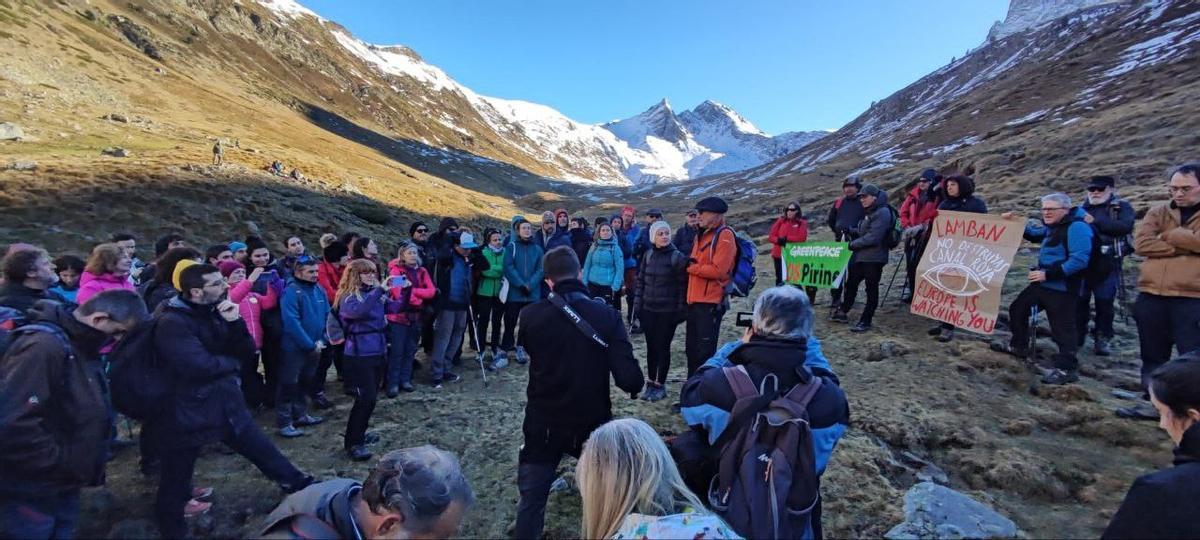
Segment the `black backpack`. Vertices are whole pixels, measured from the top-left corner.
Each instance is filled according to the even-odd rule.
[[[156,317],[145,321],[123,337],[108,355],[110,390],[114,409],[125,415],[140,421],[163,413],[170,393],[170,377],[165,363],[158,359],[155,346]]]

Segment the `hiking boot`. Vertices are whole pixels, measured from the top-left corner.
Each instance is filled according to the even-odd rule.
[[[523,346],[517,346],[515,352],[516,363],[523,365],[529,361],[529,357]]]
[[[850,331],[857,333],[865,332],[871,329],[872,325],[868,322],[859,320],[855,325],[850,328]]]
[[[654,388],[655,388],[653,384],[647,381],[644,386],[643,390],[638,398],[644,401],[649,401],[649,399],[653,394]]]
[[[193,518],[207,513],[212,508],[212,503],[199,501],[195,499],[190,499],[185,506],[183,512],[183,517],[186,519]]]
[[[656,402],[666,398],[667,397],[667,393],[664,386],[656,385],[653,390],[647,401],[652,402]]]
[[[1063,385],[1079,381],[1078,370],[1071,370],[1053,369],[1041,379],[1042,384],[1053,385]]]
[[[356,445],[347,449],[346,451],[349,457],[354,461],[364,461],[368,460],[372,457],[372,453],[366,449],[364,445]]]
[[[952,328],[944,328],[940,330],[939,335],[935,338],[937,342],[946,343],[952,341],[954,334],[955,330]]]
[[[415,387],[410,383],[403,383],[400,387],[402,391],[410,393],[415,391]]]
[[[191,494],[191,499],[198,501],[205,501],[213,495],[214,491],[213,487],[197,487],[192,489]]]
[[[830,320],[835,320],[836,316],[840,311],[839,303],[834,300],[831,304],[828,316]]]
[[[334,405],[325,395],[324,393],[319,393],[313,398],[312,402],[313,406],[319,409],[328,409],[333,407]]]
[[[388,387],[386,391],[386,396],[389,398],[394,398],[398,396],[399,392],[399,387],[394,385]]]
[[[285,438],[294,438],[302,436],[305,434],[303,431],[298,429],[292,425],[288,425],[279,429],[278,432],[279,435]]]
[[[1144,402],[1135,406],[1119,408],[1115,410],[1115,415],[1121,418],[1136,420],[1159,421],[1159,412],[1150,404]]]
[[[364,444],[375,444],[381,440],[379,433],[372,431],[364,434]]]
[[[294,421],[294,425],[300,427],[311,426],[319,424],[324,421],[324,417],[315,416],[307,414],[299,418]]]
[[[1097,356],[1112,356],[1112,351],[1109,338],[1098,337],[1094,339],[1094,351]]]
[[[839,309],[831,315],[831,320],[835,322],[844,323],[848,323],[848,315],[844,312]]]
[[[443,377],[442,383],[456,383],[461,381],[462,377],[450,371],[446,371]]]
[[[436,390],[440,390],[443,389],[443,385],[441,381],[433,381],[435,382],[431,382],[432,389]]]

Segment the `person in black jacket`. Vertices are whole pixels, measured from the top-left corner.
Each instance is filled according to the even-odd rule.
[[[832,318],[836,322],[848,322],[848,313],[854,304],[860,283],[865,282],[867,301],[857,323],[849,329],[853,332],[863,332],[870,329],[879,300],[879,287],[883,270],[889,259],[889,250],[886,244],[886,237],[893,226],[895,217],[888,206],[886,193],[873,184],[866,184],[859,194],[859,205],[864,209],[865,215],[862,221],[851,231],[849,247],[853,254],[849,262],[847,279],[845,281],[842,305]]]
[[[843,195],[834,201],[830,209],[826,222],[834,236],[834,240],[840,242],[848,242],[852,239],[852,235],[866,214],[865,208],[861,204],[858,197],[859,191],[862,187],[862,180],[856,177],[852,177],[844,180],[842,185]],[[838,312],[842,296],[842,289],[838,287],[830,290],[831,297],[830,318]]]
[[[58,282],[59,278],[54,265],[46,251],[39,248],[27,248],[14,251],[6,255],[0,265],[3,269],[4,281],[0,288],[0,306],[9,307],[25,313],[38,300],[49,300],[70,303],[59,295],[48,290]]]
[[[690,255],[695,239],[699,232],[699,224],[698,211],[691,209],[686,213],[686,225],[677,230],[672,240],[673,245],[682,253]]]
[[[105,342],[134,328],[147,314],[141,299],[131,291],[104,291],[78,307],[42,300],[30,309],[30,324],[17,331],[0,364],[0,538],[72,538],[78,517],[80,488],[103,484],[112,417],[108,404],[107,386],[98,351]]]
[[[449,246],[439,251],[435,280],[439,291],[435,301],[436,318],[434,344],[430,359],[430,384],[436,389],[442,388],[443,382],[451,383],[460,381],[461,377],[450,370],[450,365],[458,365],[465,333],[469,325],[469,308],[474,290],[472,274],[489,269],[491,265],[482,254],[470,231],[464,229],[448,236]]]
[[[589,250],[593,242],[593,232],[588,226],[587,219],[580,217],[570,219],[569,233],[571,238],[571,245],[582,265],[585,260]]]
[[[950,211],[987,214],[989,210],[984,200],[974,195],[976,187],[972,177],[964,175],[955,175],[944,179],[941,185],[942,193],[942,199],[938,206],[938,211]],[[929,335],[936,336],[937,341],[945,343],[953,340],[955,326],[949,323],[940,323],[929,330]]]
[[[181,294],[166,303],[157,316],[154,338],[155,353],[159,358],[170,359],[168,365],[171,393],[162,416],[156,419],[162,453],[156,512],[161,535],[165,538],[182,538],[188,532],[184,520],[184,506],[191,497],[191,483],[195,462],[203,445],[222,442],[250,460],[269,478],[278,483],[287,492],[294,492],[312,483],[313,478],[301,472],[280,452],[253,421],[241,396],[238,376],[244,358],[254,354],[255,344],[239,314],[238,305],[225,299],[228,287],[218,269],[209,265],[195,265],[183,270],[180,277]]]
[[[670,365],[670,346],[678,326],[686,317],[687,272],[688,256],[680,252],[671,242],[671,229],[667,222],[660,220],[650,225],[648,234],[653,246],[644,255],[639,265],[634,292],[634,311],[639,317],[646,340],[647,383],[641,399],[653,402],[666,398],[665,382]]]
[[[541,538],[544,522],[544,510],[558,463],[565,453],[578,458],[589,433],[612,418],[609,382],[610,375],[622,391],[634,394],[642,388],[644,380],[619,313],[602,301],[593,299],[580,279],[580,267],[575,253],[567,247],[558,247],[546,254],[543,260],[544,276],[551,286],[551,296],[528,306],[521,312],[518,339],[530,356],[527,401],[523,425],[524,443],[519,453],[518,484],[520,500],[513,538]],[[571,319],[575,315],[591,326],[596,335],[587,334]]]
[[[1078,343],[1081,348],[1085,343],[1088,332],[1088,322],[1091,317],[1090,303],[1093,295],[1095,299],[1095,329],[1093,335],[1094,352],[1102,357],[1112,355],[1110,342],[1114,335],[1113,323],[1115,316],[1114,305],[1121,283],[1121,268],[1124,256],[1133,253],[1131,237],[1134,228],[1135,212],[1130,204],[1115,194],[1115,180],[1110,176],[1094,176],[1088,181],[1085,201],[1080,207],[1088,213],[1083,217],[1100,235],[1095,241],[1101,242],[1098,260],[1089,261],[1089,266],[1083,277],[1083,287],[1075,318],[1079,339]]]
[[[1152,403],[1161,416],[1160,425],[1176,445],[1174,467],[1142,476],[1135,481],[1101,537],[1105,539],[1180,538],[1200,538],[1200,520],[1195,519],[1200,512],[1200,359],[1196,353],[1190,358],[1180,358],[1163,365],[1150,376],[1149,389]]]

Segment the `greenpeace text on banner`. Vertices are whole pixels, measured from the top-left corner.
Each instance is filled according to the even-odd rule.
[[[789,243],[783,250],[783,257],[785,281],[790,284],[820,288],[832,288],[837,286],[851,256],[847,242],[805,242],[803,243]]]

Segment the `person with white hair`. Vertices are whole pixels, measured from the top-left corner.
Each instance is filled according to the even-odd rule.
[[[1047,371],[1041,379],[1044,384],[1059,385],[1068,384],[1078,380],[1077,337],[1075,312],[1084,272],[1088,268],[1092,250],[1093,232],[1084,217],[1088,213],[1073,205],[1071,198],[1064,193],[1052,193],[1041,198],[1041,224],[1033,221],[1026,224],[1024,236],[1027,240],[1041,243],[1036,266],[1027,273],[1029,284],[1009,306],[1009,317],[1012,336],[1008,343],[994,342],[991,349],[1025,358],[1028,353],[1030,325],[1029,320],[1033,309],[1037,307],[1046,313],[1054,340],[1059,350],[1053,359],[1054,368]],[[1006,219],[1013,219],[1013,211],[1001,214]]]

